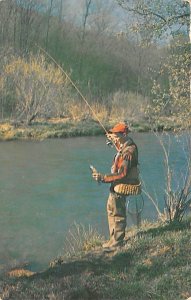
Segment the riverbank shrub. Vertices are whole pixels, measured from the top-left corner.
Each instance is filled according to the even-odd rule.
[[[191,132],[187,131],[182,134],[174,136],[173,135],[163,131],[162,133],[154,133],[161,147],[163,156],[164,172],[165,182],[163,202],[163,211],[160,210],[159,205],[157,198],[157,195],[153,196],[147,191],[147,187],[144,185],[143,192],[154,205],[158,215],[158,218],[163,222],[181,222],[190,209],[191,201],[191,138],[190,133]],[[179,152],[181,156],[182,163],[178,169],[176,169],[176,162],[180,159],[177,154],[174,159],[172,154],[175,147],[179,148]]]
[[[5,110],[7,110],[12,118],[20,122],[24,122],[28,125],[37,117],[41,116],[46,117],[59,114],[64,113],[64,105],[68,100],[67,96],[68,82],[67,77],[63,74],[59,68],[47,62],[43,55],[33,56],[31,53],[28,57],[14,56],[8,57],[8,61],[4,64],[1,79],[1,94],[4,100],[3,102]]]
[[[190,90],[190,77],[191,73],[190,66],[190,61],[191,57],[190,50],[190,44],[184,37],[180,35],[173,41],[169,47],[168,56],[164,61],[161,66],[160,75],[158,79],[153,81],[152,94],[151,101],[148,105],[145,111],[147,117],[151,123],[156,125],[161,123],[161,117],[167,116],[174,120],[180,129],[191,128],[191,113]],[[161,80],[165,78],[167,80]]]
[[[145,110],[149,100],[148,98],[143,96],[139,94],[136,94],[132,92],[127,92],[119,90],[111,95],[109,104],[110,106],[110,119],[114,119],[119,121],[123,119],[125,120],[126,119],[133,122],[138,121],[143,121],[145,117]]]
[[[75,221],[72,227],[69,229],[64,241],[63,253],[62,255],[51,262],[50,261],[50,266],[52,267],[56,265],[62,264],[63,261],[68,258],[75,257],[73,256],[78,257],[82,256],[84,252],[91,251],[95,250],[96,248],[100,247],[104,240],[104,237],[98,233],[99,232],[90,225],[89,226],[85,226],[82,224],[77,224]]]

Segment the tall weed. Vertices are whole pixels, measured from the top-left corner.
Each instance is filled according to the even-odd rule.
[[[110,118],[117,120],[126,119],[130,120],[131,121],[136,121],[142,119],[144,119],[144,112],[148,99],[138,94],[136,94],[132,92],[128,92],[120,91],[120,90],[111,95],[110,106],[111,104]]]
[[[64,247],[64,251],[67,256],[71,256],[79,254],[80,252],[95,249],[96,246],[100,246],[103,240],[103,236],[102,236],[98,233],[96,229],[92,228],[91,224],[87,227],[81,224],[77,224],[76,221],[71,228],[69,230],[65,240]]]

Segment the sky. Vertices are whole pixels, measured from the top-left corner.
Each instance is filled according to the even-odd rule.
[[[126,13],[124,11],[117,3],[115,0],[92,0],[92,3],[89,12],[89,16],[88,20],[89,24],[92,22],[96,23],[96,19],[97,17],[97,22],[100,20],[110,23],[111,23],[112,30],[115,31],[125,30],[126,26],[125,24],[127,21]],[[64,18],[71,21],[72,20],[74,24],[79,24],[83,22],[83,18],[85,14],[85,7],[86,0],[63,0],[63,18]],[[61,0],[53,0],[59,4]]]

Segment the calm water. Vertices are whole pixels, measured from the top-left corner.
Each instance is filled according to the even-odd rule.
[[[63,252],[64,239],[70,227],[75,222],[94,226],[101,234],[108,235],[106,211],[105,209],[109,186],[105,184],[99,185],[92,180],[88,164],[92,164],[101,172],[109,172],[111,163],[115,150],[106,146],[104,137],[69,138],[68,139],[54,140],[48,140],[41,142],[0,142],[0,164],[1,168],[0,181],[0,271],[6,266],[14,265],[20,262],[29,262],[35,270],[47,266],[49,261]],[[164,174],[162,150],[155,136],[141,133],[132,135],[139,148],[140,166],[141,176],[150,192],[157,195],[161,207],[163,206]],[[171,162],[178,170],[185,164],[185,153],[181,150],[181,143],[175,145],[172,143],[172,158]],[[153,205],[149,200],[145,198],[143,217],[150,220],[154,219],[156,215]],[[134,221],[128,216],[128,226]]]

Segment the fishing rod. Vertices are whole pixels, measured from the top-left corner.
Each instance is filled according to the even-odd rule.
[[[108,133],[108,132],[101,121],[100,120],[89,103],[88,102],[86,98],[84,97],[82,93],[76,85],[71,78],[66,72],[57,62],[47,51],[37,44],[36,45],[44,54],[50,58],[61,71],[66,77],[72,85],[76,90],[81,97],[89,108],[92,113],[95,117],[101,126],[104,130],[107,135]]]
[[[91,106],[88,102],[87,100],[79,89],[68,74],[66,72],[58,63],[47,51],[37,44],[36,43],[37,48],[39,48],[44,54],[50,58],[61,71],[66,77],[72,85],[76,90],[81,97],[89,108],[92,113],[95,117],[107,135],[109,134],[105,127],[96,114]],[[119,151],[114,141],[112,140],[111,139],[112,144],[113,144],[117,151],[117,152]],[[107,143],[108,145],[110,144],[108,143]]]

